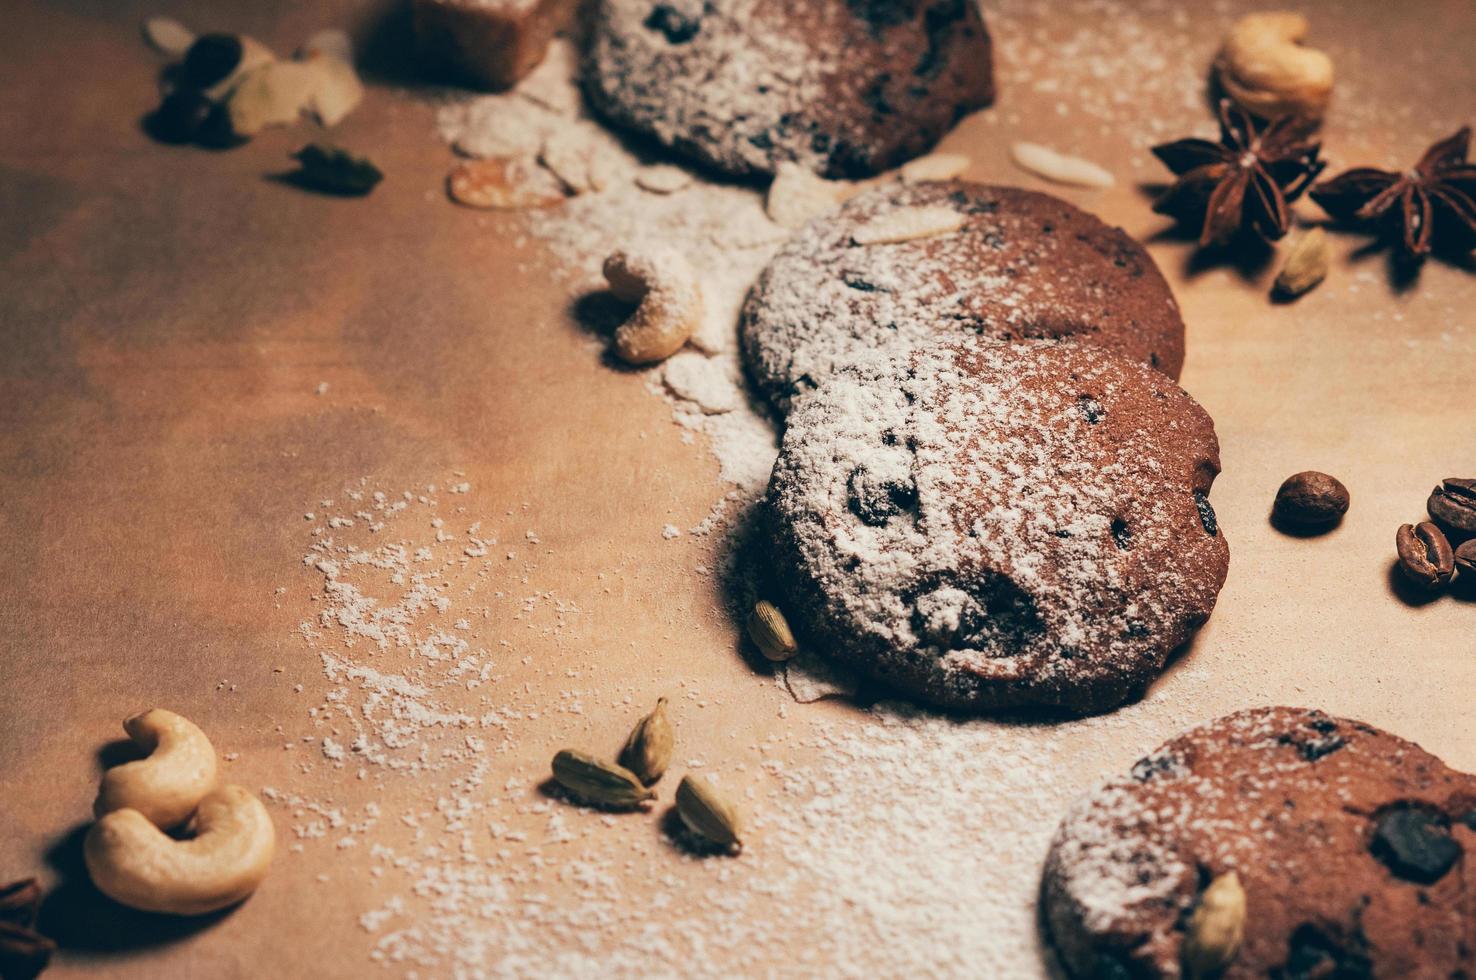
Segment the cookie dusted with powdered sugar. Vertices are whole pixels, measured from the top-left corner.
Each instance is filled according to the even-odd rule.
[[[1072,977],[1166,978],[1183,976],[1186,931],[1208,883],[1234,872],[1244,893],[1243,940],[1221,977],[1290,980],[1390,977],[1451,978],[1476,976],[1476,777],[1452,770],[1421,747],[1367,725],[1300,708],[1268,707],[1237,712],[1176,737],[1072,809],[1056,835],[1046,865],[1042,898],[1048,936]]]
[[[1174,295],[1146,250],[1129,235],[1062,200],[1032,191],[957,181],[890,184],[859,195],[832,214],[814,220],[781,249],[761,275],[742,310],[741,333],[745,358],[753,379],[779,409],[866,349],[895,348],[952,334],[971,334],[995,339],[1062,338],[1115,350],[1177,379],[1184,357],[1184,327]],[[905,209],[953,209],[962,219],[958,230],[893,243],[867,245],[866,229]]]
[[[1166,376],[1110,352],[1052,342],[992,343],[966,342],[929,345],[901,355],[876,354],[828,377],[791,415],[769,486],[768,503],[779,596],[803,642],[902,692],[935,704],[970,709],[1047,705],[1084,713],[1111,709],[1138,693],[1210,614],[1227,571],[1228,550],[1207,495],[1220,466],[1217,440],[1209,416]]]
[[[720,170],[737,175],[771,174],[781,162],[792,161],[829,176],[859,177],[885,170],[929,149],[962,115],[993,101],[991,42],[972,0],[634,0],[600,0],[595,9],[585,79],[591,102],[604,116]]]

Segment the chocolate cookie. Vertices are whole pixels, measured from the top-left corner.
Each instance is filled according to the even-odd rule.
[[[1222,976],[1284,980],[1389,977],[1454,978],[1476,976],[1476,777],[1454,771],[1418,746],[1364,724],[1306,709],[1271,707],[1237,712],[1176,737],[1075,807],[1059,828],[1046,864],[1042,900],[1049,937],[1071,975],[1079,977],[1179,977],[1187,924],[1208,882],[1234,871],[1244,892],[1243,942]]]
[[[1127,234],[1064,201],[1037,192],[958,181],[889,184],[856,197],[832,214],[813,221],[780,250],[760,277],[743,310],[741,326],[744,353],[753,379],[779,409],[864,349],[911,344],[945,334],[968,333],[995,339],[1064,338],[1113,349],[1177,379],[1184,357],[1184,326],[1171,290],[1145,249]],[[964,220],[958,231],[892,244],[858,245],[856,235],[877,220],[902,208],[954,208]]]
[[[1168,655],[1208,618],[1227,570],[1228,549],[1207,496],[1219,468],[1218,445],[1210,417],[1166,376],[1110,352],[1051,342],[987,343],[974,340],[928,345],[900,355],[877,353],[833,374],[792,412],[767,495],[779,600],[804,643],[920,700],[972,710],[1037,705],[1087,712],[1111,709],[1138,692],[1160,672]]]
[[[593,105],[613,122],[649,134],[666,145],[732,175],[771,174],[780,162],[791,161],[830,176],[862,177],[892,167],[930,148],[962,115],[993,101],[991,42],[972,0],[718,0],[600,0],[593,22],[585,85]]]

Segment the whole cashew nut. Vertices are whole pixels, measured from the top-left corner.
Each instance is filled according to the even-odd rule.
[[[1328,108],[1333,83],[1333,66],[1328,54],[1299,44],[1309,31],[1309,24],[1306,16],[1291,12],[1261,12],[1244,16],[1232,27],[1214,63],[1221,83],[1232,100],[1251,113],[1269,119],[1293,114],[1320,119]]]
[[[115,901],[140,910],[181,915],[200,915],[232,905],[253,893],[267,873],[275,846],[275,830],[263,803],[242,787],[228,784],[207,794],[199,803],[194,822],[195,837],[181,841],[168,836],[137,810],[126,808],[107,813],[90,830],[83,845],[86,865],[96,887]]]
[[[196,726],[178,714],[156,708],[128,718],[124,723],[124,729],[139,747],[151,753],[147,758],[114,767],[103,775],[93,812],[99,817],[127,807],[136,810],[158,827],[166,829],[185,823],[202,799],[217,783],[217,762],[215,750],[206,735]]]
[[[697,327],[703,316],[703,297],[693,272],[686,260],[676,253],[634,254],[618,250],[605,260],[603,271],[611,292],[619,299],[640,304],[632,316],[615,331],[615,350],[622,359],[631,364],[647,364],[663,360],[681,348]]]

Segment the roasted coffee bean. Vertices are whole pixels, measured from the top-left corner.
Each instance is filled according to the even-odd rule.
[[[1350,499],[1346,487],[1334,477],[1317,471],[1304,471],[1287,478],[1279,488],[1273,506],[1273,519],[1295,528],[1312,529],[1329,528],[1340,520],[1348,508]]]
[[[199,37],[186,53],[183,64],[184,76],[191,86],[201,89],[206,89],[227,78],[240,64],[243,54],[243,44],[238,36],[219,33],[209,33]]]
[[[181,87],[169,93],[146,122],[149,134],[161,142],[176,144],[188,143],[196,139],[212,110],[212,103],[195,88]]]
[[[1396,535],[1396,546],[1401,570],[1410,581],[1426,589],[1435,589],[1445,586],[1450,580],[1454,571],[1454,554],[1447,539],[1437,526],[1430,522],[1422,522],[1417,525],[1402,524]]]
[[[1463,582],[1467,577],[1473,577],[1471,584],[1476,585],[1476,537],[1460,545],[1454,552],[1454,567],[1463,578]]]
[[[1432,492],[1427,502],[1427,510],[1432,519],[1439,524],[1446,532],[1459,538],[1476,537],[1476,479],[1447,478]]]
[[[1432,884],[1444,876],[1462,855],[1462,847],[1451,835],[1441,815],[1422,808],[1402,807],[1387,811],[1378,818],[1369,849],[1394,875],[1404,880],[1427,885]]]

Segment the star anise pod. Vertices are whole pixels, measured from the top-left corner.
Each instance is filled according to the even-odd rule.
[[[1343,221],[1377,224],[1387,231],[1397,231],[1403,248],[1410,257],[1422,258],[1430,253],[1437,235],[1457,252],[1468,252],[1476,247],[1476,164],[1467,161],[1471,131],[1468,126],[1430,146],[1412,170],[1399,173],[1364,167],[1353,168],[1311,190],[1311,197],[1334,218]]]
[[[1285,116],[1263,127],[1249,114],[1226,99],[1219,102],[1220,142],[1190,137],[1154,147],[1153,152],[1179,179],[1154,203],[1154,211],[1172,216],[1189,227],[1200,226],[1199,245],[1227,244],[1239,233],[1248,231],[1268,243],[1284,236],[1290,226],[1290,205],[1308,188],[1327,164],[1319,159],[1320,142],[1312,138],[1317,121],[1294,116]]]

